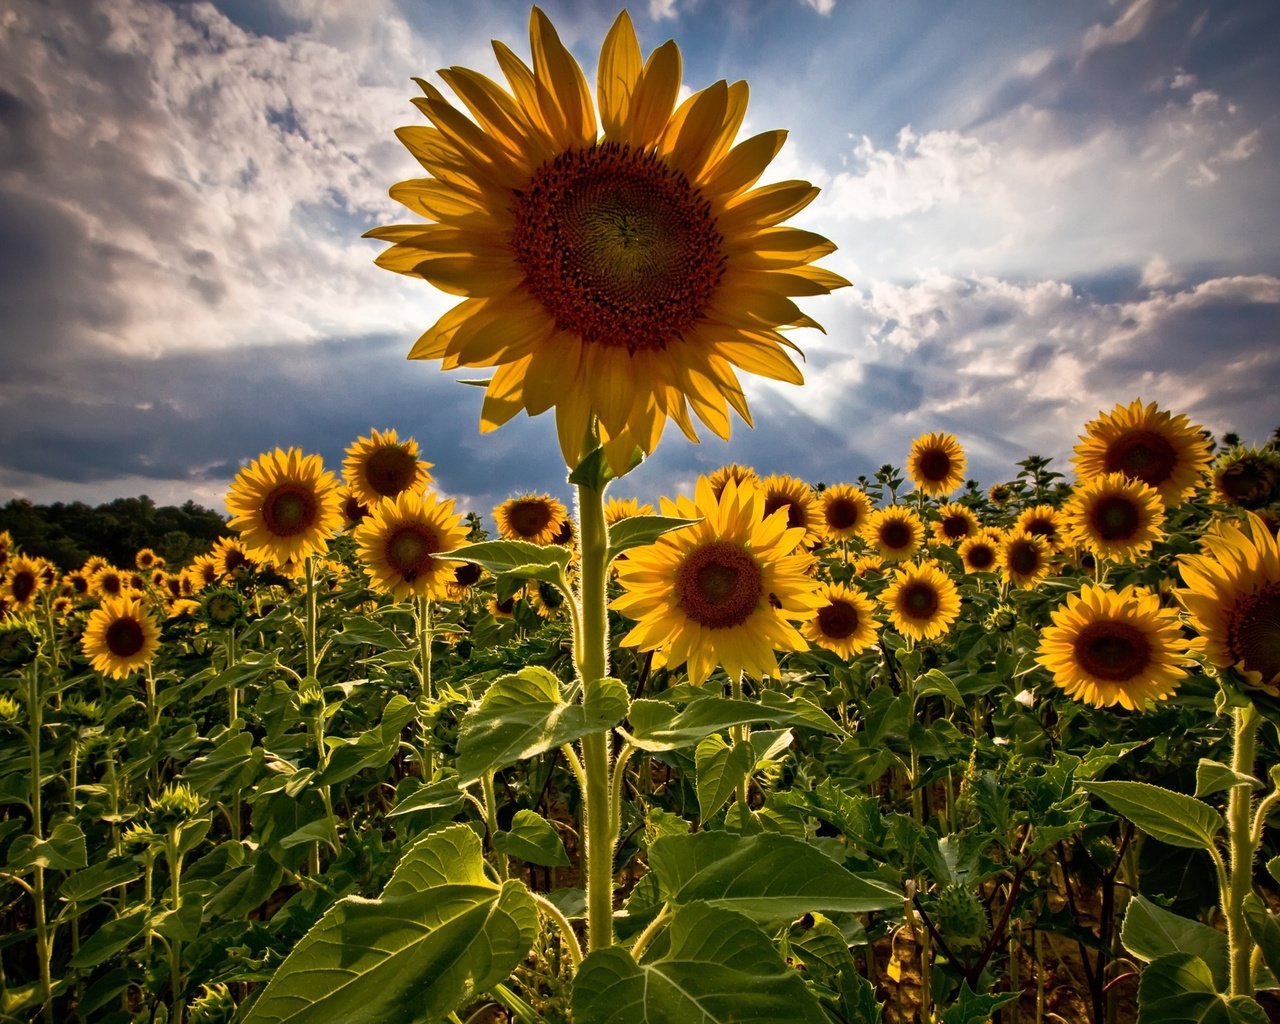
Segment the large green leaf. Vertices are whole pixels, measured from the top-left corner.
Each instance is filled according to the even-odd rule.
[[[1276,979],[1280,979],[1280,915],[1269,912],[1263,902],[1256,894],[1251,892],[1246,897],[1244,903],[1244,913],[1247,927],[1260,951],[1263,961],[1272,974],[1272,979],[1267,979],[1258,987],[1272,987]],[[1259,981],[1255,976],[1255,984]]]
[[[203,796],[212,797],[223,791],[232,791],[249,784],[260,774],[264,764],[264,752],[262,746],[254,746],[254,736],[248,732],[239,732],[231,735],[207,755],[195,759],[183,769],[181,778]]]
[[[1180,953],[1158,959],[1144,970],[1139,984],[1137,1024],[1268,1024],[1268,1015],[1254,999],[1244,996],[1229,997],[1217,992],[1209,966],[1192,954]]]
[[[1206,850],[1212,848],[1215,836],[1225,826],[1221,815],[1209,805],[1190,796],[1145,783],[1121,781],[1081,783],[1081,788],[1102,798],[1112,809],[1155,838],[1172,845]]]
[[[1228,988],[1229,958],[1226,934],[1201,923],[1179,916],[1158,906],[1139,894],[1128,905],[1121,931],[1121,941],[1129,953],[1148,964],[1161,957],[1177,953],[1187,953],[1199,957],[1210,969],[1215,985],[1220,989]]]
[[[493,841],[494,847],[501,853],[521,859],[528,863],[546,866],[570,866],[570,861],[562,841],[549,822],[532,810],[522,809],[515,812],[509,830],[495,835]]]
[[[697,746],[695,757],[696,769],[696,787],[701,819],[705,822],[724,805],[744,776],[754,768],[756,757],[754,747],[750,741],[739,741],[731,746],[718,734],[713,734],[703,739]]]
[[[247,1016],[244,1024],[407,1024],[437,1020],[506,978],[527,953],[537,936],[538,922],[536,904],[521,881],[493,882],[485,877],[480,841],[467,826],[455,825],[424,837],[405,854],[378,900],[347,897],[335,904],[289,954]]]
[[[630,549],[651,544],[664,534],[703,521],[699,519],[688,519],[652,515],[627,518],[616,523],[609,530],[609,545],[608,556],[610,560]]]
[[[458,769],[462,785],[478,779],[484,772],[514,764],[592,733],[605,731],[620,722],[627,713],[627,691],[617,680],[605,679],[586,685],[582,703],[568,704],[561,695],[558,679],[542,667],[531,666],[497,680],[486,691],[477,708],[463,719],[458,736]]]
[[[9,849],[7,868],[12,871],[19,872],[36,867],[58,870],[73,870],[87,867],[86,837],[78,824],[63,821],[54,827],[46,840],[38,840],[30,834],[20,836],[14,840]]]
[[[699,903],[679,908],[669,926],[669,948],[662,956],[639,965],[626,950],[616,947],[597,950],[585,959],[575,979],[572,1004],[576,1024],[714,1024],[751,1021],[757,1024],[823,1024],[828,1019],[798,973],[786,967],[770,940],[748,917]]]
[[[329,740],[333,748],[328,766],[316,781],[322,785],[335,785],[350,778],[366,768],[377,768],[387,764],[397,752],[403,728],[413,719],[416,712],[415,705],[404,695],[398,694],[391,697],[384,708],[380,724],[354,738],[335,737]]]
[[[811,911],[860,913],[900,906],[904,897],[899,891],[880,882],[853,874],[801,839],[774,833],[742,836],[724,832],[705,832],[663,838],[650,845],[650,868],[657,876],[662,899],[679,906],[702,901],[746,914],[756,920],[769,921],[794,918]]]
[[[563,582],[565,570],[571,558],[569,548],[559,545],[539,545],[523,541],[488,541],[463,546],[438,557],[469,562],[479,565],[496,575],[508,575],[523,579],[532,579],[558,584]]]
[[[71,875],[64,880],[58,890],[61,898],[73,902],[82,902],[98,896],[112,888],[125,885],[142,875],[142,867],[133,857],[110,857]]]
[[[831,732],[839,731],[839,725],[811,702],[769,694],[772,699],[768,703],[711,696],[700,697],[689,702],[682,711],[669,701],[642,699],[633,702],[628,716],[630,727],[627,737],[633,745],[648,751],[666,751],[695,745],[705,737],[737,725],[762,722],[777,726],[801,725]]]
[[[965,980],[953,1004],[941,1014],[941,1024],[984,1024],[991,1019],[993,1012],[1000,1007],[1017,1000],[1021,996],[1019,992],[992,994],[976,994]]]

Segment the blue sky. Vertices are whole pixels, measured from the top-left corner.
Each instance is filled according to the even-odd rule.
[[[983,484],[1013,476],[1015,462],[1034,451],[1065,462],[1085,421],[1137,396],[1259,443],[1280,423],[1280,107],[1280,7],[1271,2],[1144,0],[854,3],[849,0],[650,0],[629,7],[646,52],[671,37],[682,47],[686,88],[744,77],[752,89],[745,134],[785,126],[791,135],[768,177],[812,179],[824,192],[795,222],[831,237],[841,248],[825,261],[854,287],[802,303],[828,330],[793,335],[806,353],[804,387],[747,380],[756,427],[692,447],[675,431],[615,493],[648,497],[690,490],[696,475],[732,460],[832,484],[904,459],[912,437],[934,429],[955,432]],[[488,40],[499,37],[527,57],[528,5],[511,1],[246,0],[194,3],[153,0],[15,0],[0,18],[0,496],[95,502],[130,493],[218,506],[237,467],[269,447],[300,445],[338,470],[344,448],[359,435],[391,427],[418,440],[441,489],[478,512],[523,489],[568,494],[549,417],[519,420],[483,438],[477,432],[480,393],[404,353],[454,299],[372,266],[380,245],[359,238],[369,226],[409,219],[386,195],[391,183],[420,173],[392,130],[418,121],[410,78],[456,63],[497,75]],[[544,8],[591,77],[614,6],[549,0]]]

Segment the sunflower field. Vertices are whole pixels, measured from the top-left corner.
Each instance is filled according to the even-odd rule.
[[[680,51],[670,42],[644,58],[625,12],[604,39],[596,96],[545,15],[531,14],[532,67],[495,42],[507,88],[462,67],[440,72],[467,112],[425,81],[415,104],[431,123],[398,132],[428,174],[390,190],[420,221],[370,232],[390,245],[378,263],[462,296],[409,355],[487,372],[480,429],[552,410],[575,506],[526,490],[490,510],[460,510],[438,488],[416,440],[379,428],[352,443],[340,468],[296,447],[264,452],[244,465],[225,498],[232,534],[183,566],[143,549],[124,567],[96,557],[69,573],[0,535],[0,1021],[207,1024],[648,1022],[1262,1024],[1280,1015],[1280,438],[1256,448],[1214,438],[1179,412],[1136,398],[1083,423],[1069,468],[1032,455],[988,490],[967,479],[963,438],[926,433],[871,477],[809,481],[728,464],[653,507],[626,480],[672,423],[693,443],[700,426],[727,437],[730,409],[750,423],[738,371],[800,383],[784,328],[818,326],[792,302],[848,283],[815,263],[835,248],[822,236],[782,224],[817,194],[806,181],[755,186],[783,142],[779,131],[734,142],[746,110],[746,84],[717,82],[679,102]]]

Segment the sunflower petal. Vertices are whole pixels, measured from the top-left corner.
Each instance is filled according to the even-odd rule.
[[[602,126],[607,137],[616,138],[622,136],[629,103],[640,77],[643,66],[641,51],[628,13],[624,9],[616,18],[603,43],[597,74],[597,92]]]

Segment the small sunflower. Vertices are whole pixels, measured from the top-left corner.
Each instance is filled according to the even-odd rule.
[[[956,545],[962,541],[977,534],[981,527],[978,518],[972,510],[955,502],[944,504],[938,511],[939,519],[932,523],[934,538],[938,543]]]
[[[935,432],[919,437],[913,441],[907,461],[906,472],[919,491],[930,496],[940,497],[950,494],[963,483],[966,465],[965,455],[956,437],[952,434]]]
[[[191,589],[194,594],[216,584],[222,578],[222,573],[218,567],[217,559],[211,554],[197,555],[184,572],[191,582]]]
[[[1247,511],[1256,511],[1280,501],[1280,452],[1270,448],[1263,449],[1236,447],[1223,454],[1215,463],[1212,470],[1213,490],[1218,501]]]
[[[319,455],[304,455],[299,447],[285,451],[278,448],[272,453],[265,453],[238,473],[226,498],[227,507],[232,516],[228,525],[240,532],[242,540],[252,554],[280,563],[304,561],[308,555],[326,553],[329,538],[340,529],[339,485],[333,474],[325,470]]]
[[[523,596],[539,617],[545,620],[554,620],[562,612],[565,601],[563,593],[554,585],[541,581],[530,581],[523,589]]]
[[[846,541],[857,537],[872,513],[872,503],[865,491],[850,484],[837,484],[825,489],[820,496],[820,523],[825,538],[831,542]]]
[[[89,596],[91,586],[89,578],[82,570],[75,570],[64,575],[62,582],[65,588],[69,591],[71,596],[81,598]]]
[[[1003,506],[1013,499],[1013,489],[1006,483],[995,483],[989,488],[987,494],[988,500],[993,504],[997,506]]]
[[[824,584],[819,588],[818,596],[823,602],[801,629],[802,635],[819,646],[835,653],[846,659],[854,657],[875,643],[880,624],[876,619],[874,602],[860,592],[841,584]]]
[[[432,480],[429,470],[433,464],[421,461],[418,443],[412,437],[400,442],[394,429],[383,431],[372,429],[369,437],[359,437],[346,451],[342,468],[347,486],[358,501],[369,507],[376,505],[382,498],[393,498],[406,491],[421,492]]]
[[[1119,404],[1113,410],[1086,424],[1085,430],[1074,450],[1073,464],[1080,480],[1086,481],[1117,472],[1131,479],[1140,480],[1157,490],[1166,509],[1176,506],[1193,493],[1203,477],[1210,460],[1210,443],[1201,428],[1192,425],[1185,415],[1175,415],[1160,409],[1154,402],[1144,405],[1139,398],[1127,406]]]
[[[760,478],[755,470],[751,467],[733,463],[722,466],[711,473],[709,478],[714,496],[718,499],[729,481],[734,481],[740,487],[745,484],[759,485]]]
[[[40,561],[21,555],[10,557],[6,570],[2,593],[7,602],[9,611],[20,614],[34,607],[38,594],[45,588]]]
[[[862,578],[877,577],[883,574],[886,568],[885,561],[879,554],[868,554],[856,558],[851,564],[853,573],[856,578]]]
[[[344,485],[339,492],[340,501],[339,507],[343,522],[343,529],[351,530],[367,517],[370,511],[369,506],[360,500],[349,485]]]
[[[700,686],[719,664],[732,676],[745,673],[755,678],[777,674],[776,651],[803,651],[808,646],[793,622],[808,620],[821,602],[807,573],[813,559],[800,548],[805,532],[801,527],[788,528],[784,511],[763,517],[763,494],[758,488],[729,481],[718,501],[707,478],[699,478],[694,499],[662,500],[662,515],[703,520],[660,537],[654,544],[631,550],[617,569],[623,592],[610,606],[637,622],[622,644],[658,652],[654,662],[675,667],[686,663],[690,682]]]
[[[892,505],[875,511],[871,514],[862,532],[863,540],[879,554],[885,562],[905,561],[914,557],[924,542],[925,534],[924,524],[914,511],[903,506]]]
[[[1013,529],[1019,531],[1042,537],[1054,551],[1060,550],[1066,543],[1066,527],[1061,513],[1051,505],[1039,504],[1023,510],[1015,522]]]
[[[1112,473],[1078,484],[1063,510],[1068,535],[1073,542],[1087,549],[1096,556],[1123,561],[1130,560],[1150,550],[1153,544],[1162,537],[1165,511],[1157,491],[1140,480],[1129,478],[1120,473]]]
[[[547,494],[530,494],[509,499],[495,508],[493,513],[500,534],[504,539],[525,541],[541,545],[554,543],[567,518],[565,506],[558,500]]]
[[[82,640],[83,650],[94,670],[117,679],[122,679],[151,663],[158,652],[160,631],[156,619],[144,608],[141,598],[127,596],[105,598],[100,606],[89,614]]]
[[[128,593],[131,589],[127,575],[110,564],[102,566],[95,571],[91,579],[91,593],[95,596],[100,598],[121,597]]]
[[[1131,586],[1118,592],[1087,584],[1079,594],[1072,594],[1051,616],[1051,624],[1042,631],[1037,660],[1053,674],[1055,684],[1070,696],[1099,708],[1118,704],[1131,711],[1141,708],[1147,700],[1160,700],[1171,696],[1186,674],[1188,643],[1182,636],[1176,610],[1161,608],[1158,594]]]
[[[164,568],[165,564],[165,560],[156,554],[154,550],[147,547],[145,547],[136,552],[135,559],[135,567],[139,570],[147,572],[157,568]]]
[[[764,494],[763,513],[766,517],[781,509],[785,509],[787,514],[787,526],[794,528],[803,528],[805,532],[803,544],[810,547],[819,543],[823,535],[823,522],[818,498],[811,486],[803,480],[784,474],[773,474],[760,481],[760,487]]]
[[[474,563],[456,562],[453,577],[446,587],[448,601],[461,602],[467,600],[470,596],[473,588],[486,574],[482,567]]]
[[[1051,554],[1050,546],[1043,537],[1015,529],[1008,532],[1001,542],[999,556],[999,567],[1004,576],[1013,584],[1023,589],[1032,589],[1049,574]]]
[[[960,613],[960,599],[955,583],[936,562],[924,562],[895,569],[891,581],[879,599],[895,629],[904,636],[918,640],[935,639],[947,633]]]
[[[489,600],[486,606],[488,613],[496,619],[505,620],[514,618],[517,595],[513,595],[504,600],[500,600],[495,597]]]
[[[958,552],[963,562],[966,573],[994,572],[999,568],[1001,537],[997,532],[985,528],[974,536],[967,539],[960,544]]]
[[[217,539],[210,553],[218,572],[220,579],[228,581],[243,577],[253,572],[257,565],[258,559],[254,558],[239,539],[226,537]]]
[[[396,600],[405,600],[412,596],[446,599],[448,587],[454,582],[457,562],[436,557],[439,553],[451,551],[465,544],[467,532],[459,515],[453,512],[453,499],[441,501],[431,492],[423,496],[407,491],[394,498],[383,498],[354,533],[360,559],[375,591],[389,594]]]
[[[611,498],[606,503],[604,509],[605,524],[610,527],[623,520],[640,516],[653,516],[655,507],[648,503],[641,503],[635,498]]]
[[[1187,588],[1176,592],[1194,627],[1205,639],[1204,655],[1211,664],[1221,667],[1233,666],[1250,684],[1280,698],[1280,543],[1260,516],[1248,512],[1244,524],[1220,521],[1203,537],[1201,554],[1181,557],[1181,576]]]

